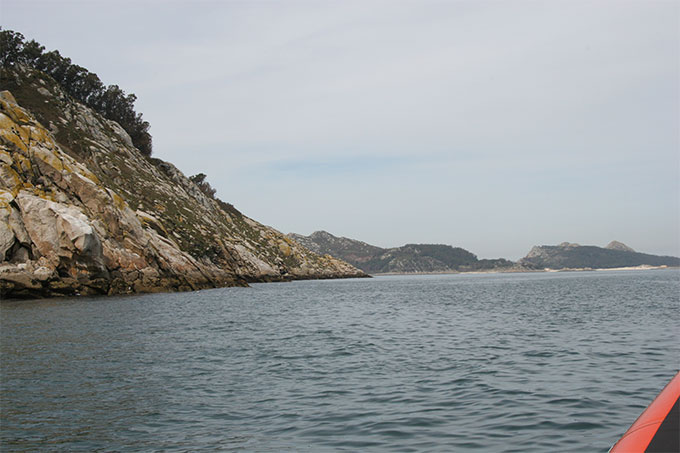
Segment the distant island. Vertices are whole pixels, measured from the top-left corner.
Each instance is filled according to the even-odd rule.
[[[439,244],[410,244],[393,248],[382,248],[349,238],[335,236],[325,231],[317,231],[308,236],[292,233],[288,236],[307,248],[321,254],[326,254],[343,260],[370,274],[399,273],[487,272],[521,272],[549,270],[584,269],[606,269],[647,266],[664,266],[675,267],[680,266],[680,258],[639,253],[621,242],[613,241],[605,247],[585,246],[566,242],[555,246],[536,246],[523,258],[516,262],[501,258],[495,259],[478,259],[476,255],[462,248]]]
[[[533,247],[529,253],[517,263],[523,266],[534,269],[553,269],[557,270],[570,269],[604,269],[646,266],[664,266],[675,267],[680,266],[680,258],[668,256],[659,256],[637,252],[623,243],[616,241],[612,241],[606,247],[588,246],[565,242],[555,246],[546,245]]]

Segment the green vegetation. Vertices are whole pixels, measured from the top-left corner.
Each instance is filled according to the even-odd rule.
[[[413,253],[431,257],[445,264],[450,267],[455,268],[464,265],[472,265],[478,261],[477,256],[470,252],[462,248],[441,244],[408,244],[400,249]]]
[[[240,219],[243,217],[242,213],[235,208],[231,203],[227,203],[215,196],[216,191],[206,179],[207,175],[203,173],[200,173],[189,177],[189,180],[195,184],[203,194],[216,201],[220,207],[224,212]]]
[[[149,132],[149,123],[143,120],[141,113],[134,112],[134,104],[137,97],[133,94],[126,94],[121,88],[116,85],[105,86],[97,75],[78,65],[72,63],[70,58],[63,57],[57,50],[46,52],[44,47],[33,40],[26,42],[24,36],[20,33],[9,30],[0,30],[0,66],[4,72],[17,64],[24,64],[40,71],[52,77],[70,96],[99,113],[106,118],[118,122],[130,136],[134,145],[146,156],[150,156],[152,152],[152,138]]]
[[[203,173],[200,173],[190,177],[189,178],[204,194],[210,198],[215,199],[215,195],[216,191],[206,180],[207,175]]]

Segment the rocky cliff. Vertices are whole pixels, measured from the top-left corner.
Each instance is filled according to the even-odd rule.
[[[76,294],[113,294],[156,291],[187,290],[230,285],[242,285],[248,282],[316,278],[332,278],[366,276],[363,272],[340,260],[311,252],[284,235],[245,216],[232,206],[206,194],[171,164],[142,156],[124,130],[116,123],[106,119],[70,98],[49,76],[28,67],[18,65],[2,74],[0,98],[0,297],[33,297]]]
[[[346,261],[368,273],[419,273],[458,272],[504,270],[523,270],[513,262],[503,259],[479,260],[477,256],[462,248],[441,244],[408,244],[400,247],[390,248],[381,248],[356,240],[343,237],[337,237],[325,231],[319,231],[307,236],[292,233],[288,236],[306,247],[319,253],[327,254]]]
[[[642,266],[680,266],[680,258],[665,256],[659,256],[636,252],[625,244],[617,241],[613,241],[604,248],[595,246],[584,246],[574,243],[565,242],[555,246],[546,245],[533,247],[527,255],[518,262],[522,265],[532,269],[600,269]]]

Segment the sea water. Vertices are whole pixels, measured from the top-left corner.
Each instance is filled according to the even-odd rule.
[[[607,451],[680,367],[680,271],[669,270],[467,275],[394,276],[365,279],[256,284],[249,288],[229,288],[187,293],[119,297],[3,302],[0,306],[1,321],[0,438],[2,451],[486,451],[548,452],[563,451]]]

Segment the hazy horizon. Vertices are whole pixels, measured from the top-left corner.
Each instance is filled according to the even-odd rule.
[[[533,246],[567,242],[603,246],[616,239],[643,253],[680,256],[680,2],[572,2],[382,1],[355,2],[135,1],[112,2],[0,0],[0,25],[35,40],[138,97],[137,109],[151,125],[155,156],[173,163],[188,176],[202,171],[219,196],[254,219],[282,231],[308,235],[319,229],[386,248],[412,243],[442,243],[464,248],[483,258],[521,259]]]

